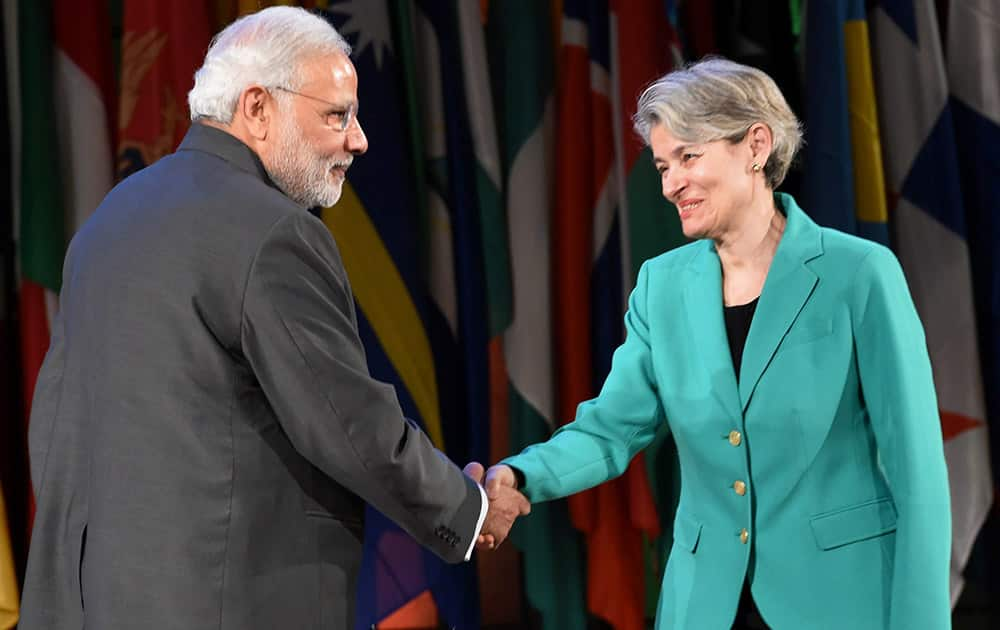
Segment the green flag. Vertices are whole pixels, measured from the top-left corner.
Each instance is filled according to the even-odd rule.
[[[23,398],[27,410],[33,397],[35,381],[49,344],[51,321],[55,311],[61,282],[61,270],[66,241],[63,205],[59,186],[53,184],[56,151],[55,120],[53,88],[53,56],[52,17],[50,4],[24,0],[18,3],[19,55],[20,76],[31,80],[22,80],[21,99],[21,124],[20,233],[19,246],[21,279],[19,293]],[[34,509],[33,493],[29,490],[29,522]]]
[[[492,0],[487,24],[496,88],[498,121],[500,128],[511,266],[512,322],[504,336],[504,352],[510,380],[510,439],[512,452],[548,438],[555,424],[555,403],[551,346],[550,269],[549,258],[553,136],[553,48],[550,36],[550,17],[547,4],[526,0]],[[544,629],[572,630],[586,628],[582,547],[579,533],[571,526],[564,500],[533,505],[531,515],[518,521],[511,538],[524,553],[525,592],[532,607],[541,613]]]

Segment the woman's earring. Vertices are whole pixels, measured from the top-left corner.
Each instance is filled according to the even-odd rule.
[[[753,172],[758,172],[761,170],[761,166],[757,163],[753,163],[752,168]]]

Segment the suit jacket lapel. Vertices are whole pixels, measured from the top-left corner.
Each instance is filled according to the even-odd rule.
[[[698,354],[709,376],[712,393],[723,407],[734,417],[741,417],[739,394],[724,322],[722,299],[721,265],[711,241],[705,241],[702,249],[692,260],[689,266],[689,274],[684,291],[687,317],[691,332],[699,348]]]
[[[739,387],[739,395],[744,413],[763,373],[772,359],[780,343],[806,303],[818,281],[818,277],[805,263],[822,254],[822,241],[820,228],[806,216],[789,196],[778,193],[775,200],[785,209],[788,219],[785,230],[774,257],[754,315],[742,358]]]

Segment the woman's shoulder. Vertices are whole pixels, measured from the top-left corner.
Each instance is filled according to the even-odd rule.
[[[871,261],[875,264],[883,264],[890,261],[896,261],[895,254],[887,247],[877,242],[830,228],[822,227],[823,255],[835,264],[841,265],[860,264],[865,261]]]
[[[905,278],[900,262],[892,250],[877,242],[828,228],[821,228],[823,241],[823,256],[813,262],[822,265],[813,268],[824,277],[843,277],[845,283],[853,287],[854,292],[865,292],[875,285],[893,284],[900,281],[905,285]]]
[[[711,247],[711,242],[704,240],[696,240],[667,251],[651,258],[647,259],[643,265],[649,272],[677,269],[687,266],[690,262],[703,253],[705,249]]]

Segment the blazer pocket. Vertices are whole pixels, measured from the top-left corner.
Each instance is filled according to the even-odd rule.
[[[696,551],[703,525],[684,512],[678,510],[674,522],[673,536],[674,542],[678,547],[692,553]]]
[[[829,335],[833,332],[833,324],[832,320],[808,320],[794,323],[786,335],[782,345],[786,347],[804,344],[823,338]]]
[[[829,550],[896,531],[897,515],[893,500],[887,496],[810,517],[810,523],[816,542],[820,549]]]

